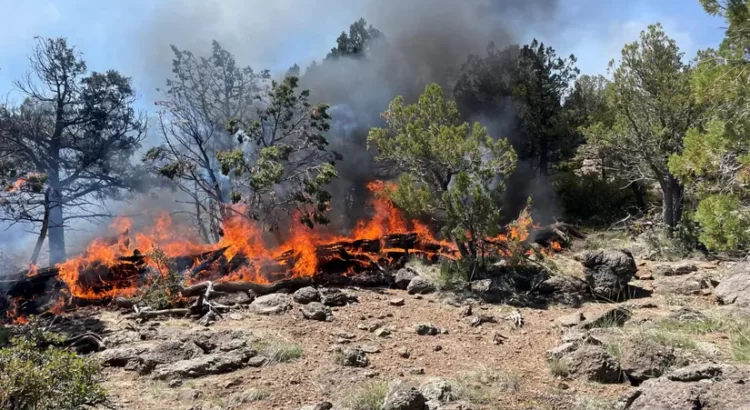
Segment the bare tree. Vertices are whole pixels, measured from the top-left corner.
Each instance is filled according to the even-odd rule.
[[[37,257],[45,236],[49,235],[50,264],[65,260],[65,228],[71,220],[108,217],[110,213],[105,206],[105,199],[119,197],[123,192],[134,188],[139,170],[131,164],[130,159],[142,140],[146,124],[143,115],[136,113],[132,106],[136,98],[130,79],[112,70],[103,73],[89,72],[80,54],[62,38],[37,38],[37,44],[30,58],[30,72],[15,85],[26,98],[19,106],[6,105],[0,112],[0,159],[5,158],[9,167],[5,175],[18,177],[2,195],[3,221],[14,223],[23,222],[41,225],[38,243],[32,261]]]
[[[196,57],[192,52],[180,50],[174,46],[173,77],[167,80],[167,87],[164,91],[164,99],[157,102],[159,106],[159,127],[163,144],[149,151],[143,158],[149,169],[158,175],[169,178],[177,188],[189,197],[197,226],[203,240],[207,242],[214,242],[218,240],[219,227],[231,188],[231,176],[223,177],[216,156],[218,152],[232,147],[234,138],[226,129],[229,119],[237,119],[243,122],[251,122],[255,114],[254,102],[263,88],[263,82],[270,77],[268,71],[255,72],[249,67],[239,67],[231,54],[214,41],[211,54],[208,58]]]

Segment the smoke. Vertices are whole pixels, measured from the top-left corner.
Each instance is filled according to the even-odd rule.
[[[345,206],[348,212],[334,212],[334,221],[340,226],[350,226],[362,216],[367,195],[365,182],[381,174],[365,144],[370,127],[381,125],[380,115],[395,96],[400,95],[412,103],[430,82],[438,82],[449,97],[461,67],[469,54],[482,54],[491,40],[500,48],[513,44],[527,42],[529,33],[549,36],[549,31],[562,29],[553,23],[558,11],[558,0],[383,0],[346,1],[342,0],[279,0],[274,2],[221,0],[180,2],[172,0],[157,6],[142,34],[141,58],[135,59],[136,71],[146,77],[143,93],[156,99],[155,89],[163,85],[169,74],[172,45],[206,56],[212,40],[216,40],[236,56],[238,63],[251,65],[255,70],[270,68],[278,76],[295,63],[305,69],[313,59],[320,62],[335,44],[335,39],[341,31],[347,31],[351,23],[362,17],[385,35],[385,41],[376,43],[363,59],[342,58],[335,61],[326,61],[319,70],[302,76],[302,86],[311,89],[312,100],[330,104],[333,121],[330,134],[331,148],[343,154],[345,160],[338,164],[340,177],[332,189],[336,208]],[[495,136],[515,139],[509,113],[500,112],[480,118]],[[533,172],[519,165],[521,187]],[[536,192],[542,199],[537,202],[551,202],[549,192]],[[531,191],[523,190],[512,195],[525,198]]]

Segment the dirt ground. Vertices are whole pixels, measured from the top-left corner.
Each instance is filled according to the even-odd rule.
[[[604,409],[631,387],[626,384],[600,384],[572,379],[562,379],[551,374],[544,352],[560,344],[562,330],[556,319],[579,310],[589,318],[612,308],[615,304],[589,303],[579,308],[552,306],[546,309],[519,308],[524,320],[524,327],[515,329],[511,321],[503,319],[515,308],[471,300],[459,302],[450,294],[410,295],[405,291],[392,289],[347,289],[358,297],[360,302],[333,309],[333,321],[321,322],[304,319],[296,303],[294,310],[278,315],[263,316],[240,310],[211,325],[214,330],[243,329],[262,339],[285,340],[302,345],[302,357],[291,361],[187,380],[180,386],[170,387],[167,383],[120,369],[106,368],[106,386],[111,396],[111,406],[124,409],[295,409],[328,400],[338,409],[355,395],[380,381],[386,383],[398,378],[416,385],[435,377],[453,381],[460,380],[480,398],[470,406],[475,409]],[[673,297],[654,294],[647,298],[624,303],[640,305],[648,301],[656,307],[634,309],[633,323],[667,315],[678,305],[708,308],[715,304],[710,296]],[[363,369],[339,365],[333,352],[337,347],[366,347],[380,352],[367,354],[370,364]],[[164,330],[188,332],[199,326],[190,320],[171,319],[159,321],[159,326]],[[119,313],[103,311],[98,316],[114,333],[128,325]],[[475,315],[489,315],[499,319],[496,323],[485,323],[477,327],[471,327],[471,318],[460,314],[471,303]],[[418,336],[413,326],[428,322],[448,332],[433,336]],[[367,329],[376,324],[391,329],[390,336],[380,337]],[[243,392],[255,392],[252,399],[237,402],[236,397]],[[404,306],[391,306],[390,299],[404,298]],[[636,281],[636,285],[649,289],[654,281]],[[497,332],[505,338],[501,345],[495,342]],[[403,349],[409,350],[409,358],[402,357]],[[641,270],[649,268],[641,263]]]

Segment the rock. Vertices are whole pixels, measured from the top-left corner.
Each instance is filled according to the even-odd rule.
[[[257,353],[248,349],[207,355],[194,359],[179,361],[160,367],[155,370],[153,375],[155,379],[164,380],[169,380],[177,378],[193,378],[211,374],[220,374],[230,372],[241,368],[245,366],[249,359],[253,357]]]
[[[558,275],[554,275],[542,282],[536,291],[551,302],[577,307],[590,298],[589,286],[586,282],[578,278],[572,276]]]
[[[395,280],[394,284],[396,288],[402,289],[406,289],[409,284],[411,280],[418,276],[416,272],[410,268],[406,267],[401,269],[397,272],[395,276]]]
[[[344,350],[341,354],[341,364],[345,366],[356,367],[365,367],[370,363],[365,353],[362,349],[356,348],[354,349],[348,349]]]
[[[405,302],[406,301],[402,298],[396,298],[389,300],[389,304],[392,306],[404,306]]]
[[[408,358],[410,357],[410,353],[409,349],[404,347],[405,348],[400,348],[398,351],[399,356],[403,358]]]
[[[436,289],[432,282],[426,278],[421,276],[415,276],[409,283],[407,287],[408,294],[426,294],[434,292]]]
[[[712,287],[714,285],[714,281],[702,273],[694,273],[689,275],[665,277],[659,279],[655,282],[654,289],[656,293],[663,294],[677,294],[690,296],[691,295],[700,295],[702,290]]]
[[[146,352],[139,357],[140,363],[138,370],[140,374],[148,374],[159,365],[176,362],[177,361],[195,358],[201,356],[204,352],[193,341],[183,342],[174,340],[163,342]],[[238,347],[243,347],[244,345]]]
[[[257,356],[250,358],[247,363],[248,368],[249,367],[261,367],[267,362],[267,358],[262,356]]]
[[[664,264],[659,265],[655,266],[652,270],[654,275],[659,276],[676,276],[689,274],[697,271],[698,269],[695,264],[687,262],[683,262],[674,265]]]
[[[470,326],[475,327],[479,326],[484,323],[496,323],[496,321],[494,317],[487,315],[480,315],[475,317],[471,319]]]
[[[168,382],[168,387],[173,388],[179,387],[183,384],[182,380],[176,379]]]
[[[746,384],[750,377],[750,367],[746,366],[708,365],[695,365],[673,371],[665,377],[647,380],[624,396],[620,401],[619,409],[626,410],[674,410],[691,409],[714,410],[736,410],[747,409],[750,402],[750,390]]]
[[[746,263],[740,263],[734,267],[728,275],[722,279],[721,283],[715,288],[714,293],[719,303],[724,304],[731,304],[743,307],[750,307],[750,264]]]
[[[686,323],[689,322],[700,322],[709,320],[708,316],[707,316],[699,311],[689,308],[682,307],[667,316],[668,321],[669,320]]]
[[[306,319],[320,321],[324,321],[328,320],[331,316],[331,311],[329,307],[319,302],[310,302],[307,304],[302,306],[301,310],[302,310],[303,315]]]
[[[575,342],[567,342],[554,348],[547,351],[546,354],[548,360],[559,359],[568,353],[572,352],[578,348],[579,344]]]
[[[329,410],[333,409],[333,404],[329,402],[322,402],[320,403],[315,405],[305,406],[299,409],[302,410]]]
[[[293,295],[294,301],[301,304],[307,304],[311,302],[319,302],[321,298],[320,293],[314,287],[308,286],[297,290]]]
[[[621,369],[632,383],[639,383],[645,380],[661,376],[667,369],[675,364],[677,359],[673,349],[662,345],[645,338],[640,338],[637,340],[630,340],[622,344],[620,348],[621,353],[620,362]]]
[[[572,327],[577,325],[585,320],[585,317],[582,312],[576,312],[571,314],[563,316],[557,319],[557,321],[561,326],[566,327]]]
[[[467,317],[471,316],[473,312],[472,305],[468,304],[470,305],[467,305],[463,308],[461,309],[460,314],[461,317]]]
[[[97,354],[103,366],[118,367],[126,367],[135,370],[141,362],[140,356],[149,350],[147,347],[122,347],[118,348],[108,349]]]
[[[375,331],[375,335],[379,337],[385,337],[391,334],[391,331],[387,328],[380,328]]]
[[[634,276],[637,270],[634,258],[628,250],[595,250],[585,252],[577,258],[583,263],[586,280],[595,295],[601,297],[611,300],[618,300],[627,296],[627,286],[629,282]]]
[[[438,328],[431,324],[427,323],[428,324],[420,324],[416,326],[416,333],[419,335],[430,335],[432,336],[440,334],[440,330]]]
[[[187,389],[182,389],[178,392],[177,396],[179,401],[187,402],[191,402],[201,398],[204,394],[199,390],[191,388],[185,388]]]
[[[620,381],[620,367],[616,359],[607,352],[602,346],[586,343],[577,346],[575,350],[563,354],[559,360],[563,361],[567,367],[569,375],[584,378],[589,381],[604,383],[616,383]]]
[[[381,407],[381,410],[426,410],[426,399],[419,390],[400,381],[392,383]]]
[[[330,288],[320,288],[319,291],[321,296],[321,300],[324,305],[333,307],[336,306],[345,306],[350,303],[358,301],[357,300],[356,296],[350,295],[347,294],[338,289]]]
[[[440,403],[444,403],[454,401],[459,397],[453,390],[451,383],[442,379],[432,379],[425,382],[418,388],[419,391],[427,401],[432,401]]]
[[[595,328],[600,328],[619,327],[623,326],[625,322],[631,318],[632,314],[629,309],[622,307],[618,307],[608,311],[597,317],[583,322],[578,325],[578,327],[584,330],[589,330]]]
[[[364,345],[360,346],[360,349],[364,352],[370,354],[379,353],[381,349],[379,345],[371,344],[366,344],[368,345]]]
[[[250,305],[250,310],[255,313],[265,315],[276,314],[280,314],[292,309],[291,299],[289,295],[276,293],[261,296],[255,299]]]
[[[640,280],[652,280],[655,278],[654,277],[652,273],[653,272],[640,270],[636,272],[636,278]]]

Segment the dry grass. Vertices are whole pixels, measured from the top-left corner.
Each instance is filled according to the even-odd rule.
[[[570,372],[570,368],[567,362],[558,358],[552,358],[549,362],[549,369],[551,374],[556,377],[567,377]]]
[[[298,359],[304,354],[304,350],[301,344],[280,339],[266,339],[255,342],[253,346],[258,352],[261,355],[267,358],[269,363],[280,363],[287,362]]]
[[[384,401],[389,388],[388,384],[383,381],[373,381],[362,384],[353,391],[349,393],[347,397],[343,400],[345,407],[351,410],[379,410],[381,407]]]
[[[521,385],[521,378],[517,374],[481,366],[477,370],[460,374],[452,383],[453,391],[458,399],[466,401],[473,404],[482,405],[489,404],[499,396],[508,394],[519,393]]]

